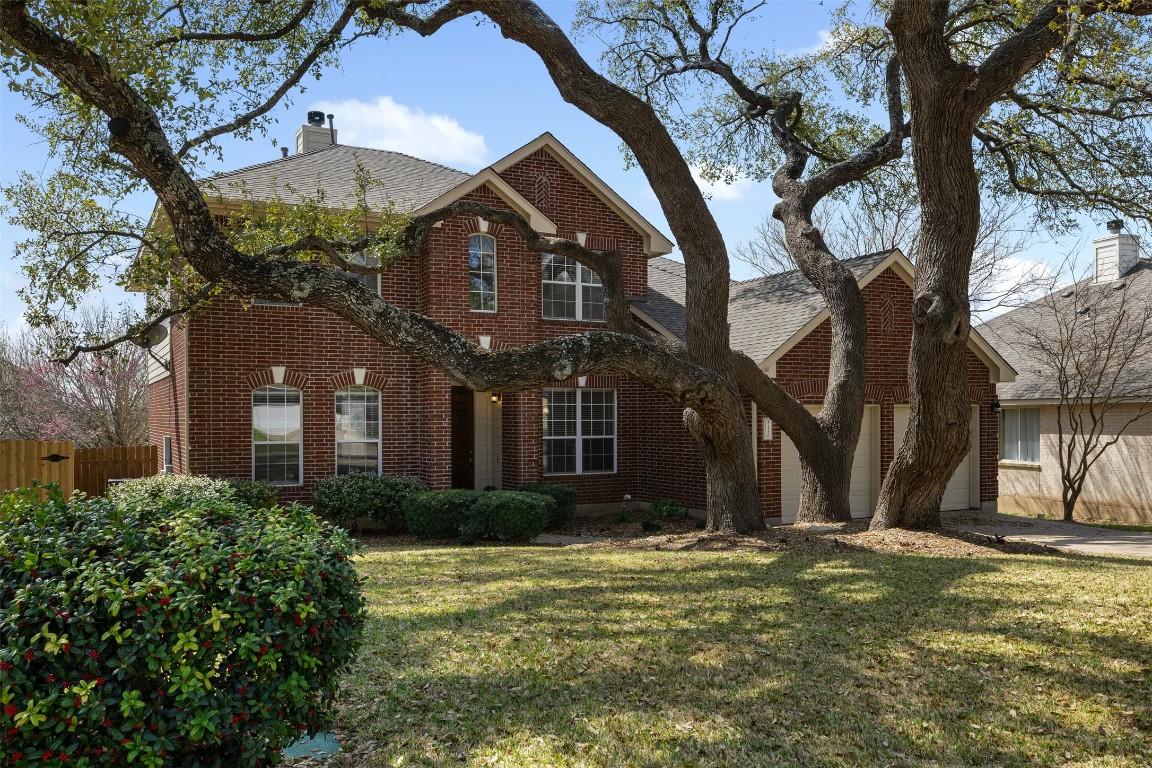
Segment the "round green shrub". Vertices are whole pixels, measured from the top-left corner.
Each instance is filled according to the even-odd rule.
[[[541,494],[517,491],[493,491],[484,493],[472,504],[461,532],[460,542],[468,544],[480,539],[495,539],[505,541],[529,541],[542,532],[548,520],[552,499]]]
[[[256,509],[269,508],[277,504],[277,495],[276,486],[268,480],[256,480],[248,478],[228,478],[226,481],[233,491],[236,500]]]
[[[352,473],[326,478],[317,483],[312,500],[316,511],[338,525],[351,528],[357,519],[363,518],[368,520],[377,528],[389,533],[399,533],[405,529],[404,502],[409,497],[427,490],[426,484],[417,478],[404,476],[378,475],[367,473]]]
[[[529,484],[521,487],[521,491],[541,494],[550,497],[553,501],[546,529],[555,529],[569,522],[575,514],[576,500],[576,491],[568,486],[553,484]]]
[[[451,489],[418,493],[405,500],[405,518],[409,531],[417,537],[425,539],[453,539],[459,536],[471,507],[483,494],[477,491],[464,489]]]
[[[33,488],[0,496],[0,751],[12,765],[93,766],[118,765],[255,768],[280,762],[280,749],[306,733],[326,727],[339,676],[353,658],[363,624],[364,604],[350,556],[355,546],[344,530],[323,525],[304,507],[253,510],[228,498],[152,497],[139,491],[161,485],[155,482],[104,498],[66,502],[57,491],[42,502]]]

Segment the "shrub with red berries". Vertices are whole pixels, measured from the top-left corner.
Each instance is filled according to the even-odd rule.
[[[344,530],[323,524],[304,507],[253,509],[225,495],[184,493],[166,495],[118,493],[115,501],[99,498],[67,502],[55,491],[42,500],[34,489],[0,496],[0,750],[5,766],[94,766],[117,765],[213,767],[275,765],[282,749],[300,736],[326,727],[339,676],[352,659],[360,639],[365,606],[351,559],[355,546]]]

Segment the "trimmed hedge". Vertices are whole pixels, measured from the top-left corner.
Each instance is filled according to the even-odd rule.
[[[547,523],[553,503],[551,497],[540,494],[520,491],[492,491],[483,493],[471,506],[461,532],[460,543],[470,544],[480,539],[494,539],[506,541],[528,541],[540,534]]]
[[[550,510],[549,519],[546,525],[546,529],[553,529],[561,526],[570,521],[575,514],[576,498],[576,491],[568,486],[553,484],[530,484],[522,486],[519,490],[526,492],[541,494],[550,497],[554,502]]]
[[[478,491],[463,489],[449,489],[451,490],[430,491],[410,496],[405,502],[405,517],[409,531],[420,539],[447,539],[459,537],[469,511],[475,502],[484,494]]]
[[[220,496],[218,482],[167,477],[117,487],[112,497],[66,502],[56,489],[42,502],[35,487],[0,496],[0,751],[11,765],[66,765],[87,768],[110,765],[253,768],[280,762],[280,749],[305,733],[326,727],[339,676],[353,658],[363,625],[364,603],[350,557],[356,547],[344,530],[323,525],[304,507],[253,509]],[[180,493],[153,497],[159,487]]]
[[[410,497],[427,490],[426,485],[418,478],[395,475],[377,475],[369,473],[353,473],[326,478],[318,482],[313,493],[313,504],[317,512],[338,525],[351,528],[359,517],[367,519],[376,527],[388,533],[399,533],[405,529],[404,501]]]

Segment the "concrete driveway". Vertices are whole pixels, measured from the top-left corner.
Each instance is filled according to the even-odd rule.
[[[1011,515],[987,513],[972,510],[947,512],[942,513],[946,525],[977,533],[1047,545],[1093,555],[1108,555],[1152,557],[1152,533],[1118,530],[1053,520],[1034,519]]]

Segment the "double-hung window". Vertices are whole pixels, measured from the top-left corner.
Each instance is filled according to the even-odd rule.
[[[1039,463],[1039,408],[1004,408],[1000,414],[1001,440],[1001,460],[1035,463]]]
[[[544,474],[568,474],[611,473],[616,471],[616,390],[588,389],[564,389],[554,388],[543,390]]]
[[[598,275],[592,270],[581,265],[572,258],[545,253],[542,257],[542,301],[544,318],[594,321],[603,322],[605,318],[603,285]]]
[[[474,234],[469,237],[469,275],[470,287],[469,298],[470,310],[474,312],[496,312],[497,306],[496,243],[492,236],[481,234]]]
[[[253,478],[259,480],[267,480],[279,485],[299,485],[302,480],[302,403],[301,390],[281,385],[270,385],[253,390],[252,402]]]
[[[358,266],[375,268],[380,266],[380,257],[370,251],[360,250],[348,256],[347,261]],[[347,272],[353,277],[366,286],[369,290],[378,295],[380,291],[380,274],[376,272],[367,274],[354,272]]]
[[[336,475],[342,475],[354,472],[365,472],[378,474],[380,470],[380,439],[381,433],[380,394],[378,390],[361,386],[342,388],[336,392],[335,401]]]

